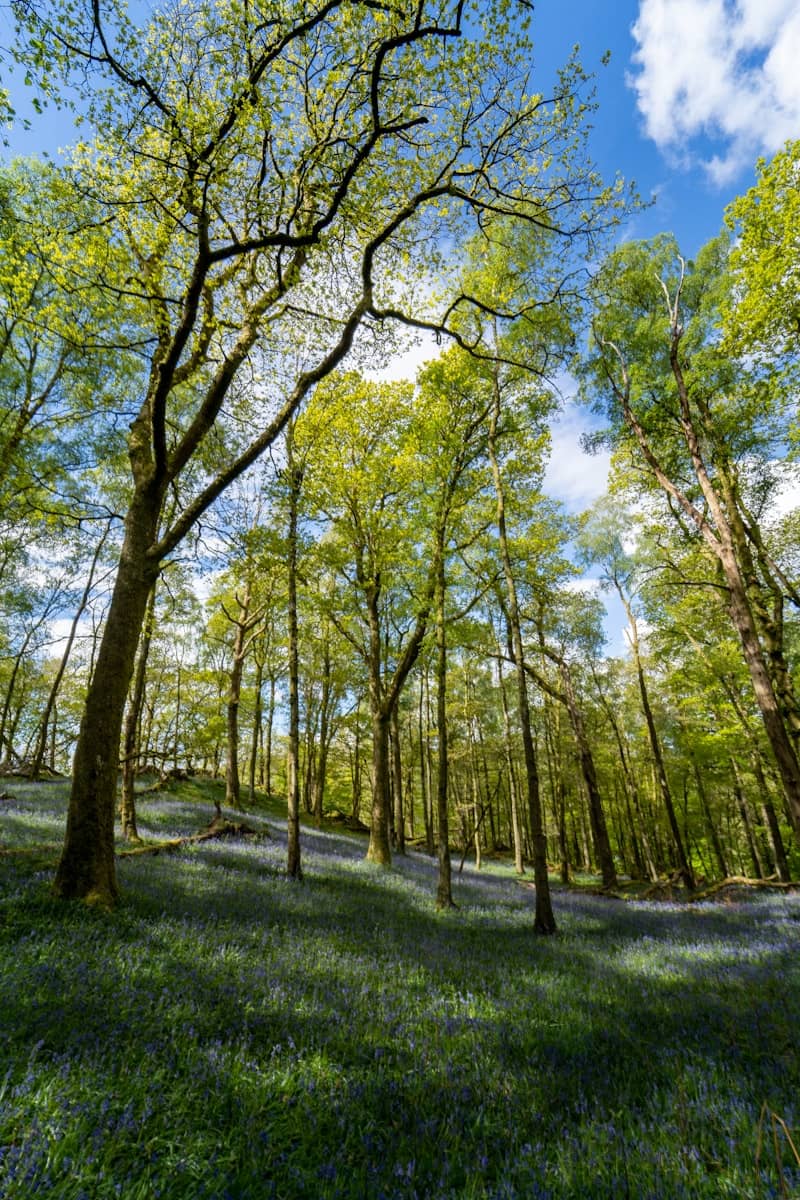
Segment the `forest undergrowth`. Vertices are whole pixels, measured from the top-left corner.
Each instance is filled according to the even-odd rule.
[[[694,904],[635,903],[555,889],[558,935],[544,940],[532,932],[533,891],[519,886],[509,865],[492,861],[479,874],[469,864],[455,880],[456,911],[435,910],[435,863],[418,853],[397,858],[391,872],[367,865],[359,838],[327,829],[303,831],[304,880],[294,883],[285,876],[286,824],[262,813],[245,817],[263,835],[190,844],[174,854],[138,855],[118,861],[124,900],[112,914],[52,900],[49,889],[65,817],[67,783],[14,783],[0,806],[0,1192],[4,1200],[41,1196],[61,1200],[192,1200],[487,1198],[758,1198],[800,1196],[800,1059],[800,894],[790,893]],[[156,793],[140,797],[139,831],[150,840],[191,834],[210,819],[211,803]]]

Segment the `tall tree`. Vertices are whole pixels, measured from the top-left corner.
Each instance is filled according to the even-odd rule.
[[[684,263],[672,238],[663,237],[650,244],[632,244],[613,253],[598,276],[593,352],[583,372],[587,389],[595,398],[608,397],[618,446],[645,467],[646,477],[662,490],[677,521],[702,544],[720,572],[730,618],[737,635],[795,828],[800,828],[800,712],[786,658],[783,621],[783,598],[795,599],[795,587],[768,551],[750,502],[752,462],[773,458],[782,433],[778,421],[789,399],[745,362],[736,360],[719,344],[720,307],[730,288],[726,242],[722,238],[706,246],[695,264]]]
[[[422,409],[422,457],[428,459],[426,474],[433,480],[432,540],[433,598],[435,638],[436,722],[438,758],[436,797],[438,866],[437,907],[444,908],[453,906],[449,836],[449,737],[447,711],[448,637],[449,615],[447,611],[449,564],[455,552],[464,550],[481,529],[481,512],[475,497],[480,488],[479,461],[485,458],[487,445],[486,432],[491,400],[484,374],[472,359],[457,347],[424,370],[419,381],[419,403]]]
[[[372,730],[372,807],[368,859],[381,865],[390,865],[390,723],[401,692],[417,658],[427,628],[434,588],[435,569],[424,562],[428,546],[419,544],[421,485],[414,427],[413,388],[404,384],[374,384],[350,373],[317,388],[312,403],[299,422],[296,436],[315,445],[307,466],[306,491],[313,515],[328,522],[330,533],[324,544],[330,567],[343,586],[334,594],[344,612],[328,608],[331,618],[362,660],[366,674]]]

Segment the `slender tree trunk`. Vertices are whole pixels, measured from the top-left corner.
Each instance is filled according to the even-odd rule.
[[[120,807],[120,814],[123,837],[130,841],[139,841],[136,819],[135,798],[135,781],[140,761],[138,744],[145,689],[147,664],[154,628],[156,584],[154,584],[148,598],[143,630],[137,663],[133,689],[129,701],[124,723],[123,742],[122,789]]]
[[[389,866],[391,862],[391,851],[389,838],[389,717],[379,702],[372,708],[372,803],[370,829],[370,838],[367,855],[368,860],[382,866]]]
[[[680,873],[687,887],[692,890],[694,886],[694,877],[687,857],[678,823],[661,747],[651,706],[640,654],[638,632],[635,615],[622,590],[618,586],[618,591],[630,623],[631,631],[631,642],[641,701],[654,763],[655,776],[667,816]]]
[[[435,612],[436,616],[436,725],[438,749],[438,767],[436,797],[438,870],[436,904],[439,909],[454,907],[452,892],[452,871],[450,849],[449,811],[448,807],[450,774],[449,769],[449,735],[447,715],[447,631],[445,607],[446,581],[444,556],[440,553],[436,566]],[[420,698],[420,724],[421,720],[423,687],[421,683]],[[427,749],[427,737],[424,746],[421,738],[421,749]],[[422,770],[425,774],[425,763],[423,759]]]
[[[405,821],[401,745],[399,727],[398,705],[394,705],[392,712],[390,726],[393,772],[393,787],[395,843],[398,854],[406,854],[405,835]]]
[[[788,883],[791,877],[780,827],[764,772],[760,745],[754,729],[733,687],[726,679],[722,677],[721,682],[748,740],[752,765],[759,793],[762,798],[765,822],[767,827],[774,859],[780,880]],[[787,819],[791,826],[791,810],[786,802]],[[785,789],[782,797],[787,800]]]
[[[240,612],[234,620],[235,632],[226,709],[227,750],[225,804],[237,810],[241,809],[239,761],[239,713],[241,694],[241,686],[245,657],[245,649],[251,593],[249,580],[242,600],[236,597]]]
[[[522,837],[520,822],[518,790],[513,769],[511,729],[508,703],[502,669],[501,656],[498,652],[498,681],[500,692],[503,717],[504,749],[509,779],[509,791],[511,811],[511,824],[516,875],[524,875],[524,863]]]
[[[413,725],[410,719],[407,725],[408,741],[408,757],[404,795],[404,805],[407,816],[409,836],[413,843],[416,839],[415,816],[414,775],[414,764]]]
[[[588,795],[590,821],[594,846],[604,887],[608,888],[617,887],[617,876],[609,839],[602,800],[599,789],[593,756],[586,732],[583,716],[577,703],[571,673],[565,660],[560,660],[559,669],[567,705],[567,709],[578,749],[580,764]]]
[[[760,757],[756,749],[751,755],[755,777],[761,799],[761,805],[764,822],[768,832],[776,868],[780,881],[789,882],[791,877],[780,827],[777,816],[762,768]]]
[[[264,664],[261,658],[256,658],[255,699],[248,769],[248,801],[251,806],[255,801],[259,743],[263,713],[262,693]]]
[[[566,789],[560,757],[560,705],[555,708],[545,699],[545,719],[544,726],[548,779],[552,801],[553,814],[557,829],[560,863],[560,879],[563,885],[569,885],[571,880],[569,844],[566,807]]]
[[[353,795],[352,814],[354,821],[359,822],[361,805],[362,789],[361,737],[360,711],[362,698],[359,694],[356,711],[355,729],[351,771]]]
[[[420,726],[421,784],[425,817],[426,845],[427,854],[433,856],[435,835],[432,758],[429,731],[431,723],[430,704],[430,692],[428,670],[426,666],[420,686]],[[423,703],[424,705],[424,723],[423,720]]]
[[[64,846],[53,888],[61,898],[78,898],[105,906],[113,904],[118,894],[114,855],[114,821],[120,738],[124,710],[148,599],[158,572],[158,564],[147,553],[155,538],[160,500],[137,490],[128,513],[119,568],[93,675],[89,686],[75,756]]]
[[[416,661],[427,626],[433,590],[433,577],[429,577],[427,601],[417,613],[416,624],[406,642],[400,659],[389,681],[385,684],[382,676],[383,666],[382,642],[379,603],[381,585],[379,576],[366,580],[363,570],[359,569],[366,602],[369,633],[369,642],[367,655],[368,691],[372,732],[372,801],[369,844],[366,858],[381,866],[391,866],[391,851],[389,831],[391,812],[390,758],[389,751],[390,723],[393,710],[399,703],[402,688]]]
[[[762,879],[766,877],[766,871],[758,844],[751,811],[743,788],[737,773],[734,780],[733,790],[737,805],[742,821],[755,878]]]
[[[727,877],[729,873],[728,866],[724,852],[711,811],[700,770],[696,762],[693,762],[693,767],[697,791],[704,817],[707,832],[722,878]]]
[[[270,678],[269,699],[264,732],[264,784],[266,793],[269,798],[272,794],[272,771],[273,731],[275,708],[275,701],[276,681],[274,671],[270,671]]]
[[[321,826],[323,814],[323,807],[327,770],[327,764],[331,734],[330,714],[332,691],[332,669],[329,639],[326,632],[323,655],[322,691],[320,706],[319,741],[319,751],[314,781],[314,816],[317,827]]]
[[[28,647],[35,633],[47,618],[43,615],[26,632],[21,646],[14,659],[0,717],[0,748],[5,747],[5,759],[10,762],[14,754],[13,744],[19,713],[15,722],[11,720],[12,707],[17,680],[21,666],[28,652]]]
[[[49,722],[66,669],[77,632],[79,622],[87,606],[94,582],[94,577],[98,562],[110,530],[110,522],[106,527],[95,549],[84,589],[78,606],[73,618],[61,660],[50,690],[42,717],[36,745],[33,755],[31,769],[31,778],[35,780],[39,776],[46,752]]]
[[[173,759],[173,769],[177,774],[179,767],[179,757],[180,735],[182,712],[182,693],[181,689],[182,681],[182,665],[179,661],[177,668],[176,677],[176,694],[174,728],[174,734],[172,751]]]
[[[303,470],[295,464],[293,452],[292,424],[287,428],[287,468],[289,484],[289,506],[287,560],[288,586],[288,664],[289,686],[289,724],[286,766],[288,847],[287,852],[287,873],[290,878],[299,880],[302,876],[300,834],[299,750],[300,746],[299,707],[298,619],[297,610],[297,566],[298,514],[300,491],[302,486]]]
[[[471,790],[471,813],[473,825],[473,836],[475,855],[475,868],[480,871],[482,867],[481,829],[484,813],[481,809],[479,780],[474,758],[474,744],[470,738],[470,768]]]
[[[298,769],[303,781],[301,790],[303,806],[308,815],[312,816],[314,812],[316,768],[316,749],[318,725],[320,713],[319,708],[315,703],[314,690],[315,680],[309,671],[306,681],[304,711],[305,717],[304,733],[305,753],[301,756],[302,770]]]
[[[541,934],[553,934],[556,929],[550,894],[547,858],[547,846],[543,822],[535,748],[531,728],[531,723],[517,593],[507,538],[504,488],[496,451],[497,428],[500,414],[500,396],[498,380],[494,378],[494,402],[489,437],[489,449],[497,506],[497,523],[500,551],[507,596],[508,616],[518,691],[518,709],[522,735],[534,862],[535,906],[534,929]]]
[[[642,805],[640,791],[631,767],[620,727],[612,708],[601,693],[601,699],[615,736],[628,793],[632,800],[634,810],[638,819],[638,827],[646,869],[651,882],[658,881],[658,872],[654,858],[647,829],[647,821]]]

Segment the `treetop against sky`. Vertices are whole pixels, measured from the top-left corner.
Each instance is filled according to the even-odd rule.
[[[544,88],[577,44],[583,67],[595,74],[598,106],[590,145],[602,174],[611,178],[616,171],[637,184],[641,196],[653,204],[631,217],[620,235],[625,238],[648,237],[667,230],[675,233],[684,254],[692,255],[721,228],[725,206],[753,184],[756,159],[773,154],[800,130],[800,75],[795,68],[800,54],[800,9],[794,0],[619,0],[612,6],[591,0],[544,0],[536,5],[532,26],[535,84]],[[547,478],[548,489],[571,508],[582,508],[605,488],[609,459],[603,454],[584,456],[578,443],[586,417],[569,409],[553,429],[553,454]],[[398,374],[433,351],[427,345],[398,369]],[[566,395],[571,391],[569,380],[563,381]]]
[[[663,230],[674,232],[684,254],[692,255],[719,230],[726,206],[753,183],[756,158],[771,155],[800,130],[800,76],[796,69],[800,48],[800,10],[795,0],[620,0],[612,6],[591,0],[540,0],[533,15],[533,85],[545,91],[577,45],[584,68],[595,75],[598,108],[590,148],[604,177],[622,176],[635,182],[642,197],[653,204],[630,217],[620,233],[623,238],[647,237]],[[579,447],[587,416],[568,404],[553,428],[552,456],[546,479],[547,490],[573,510],[583,508],[606,488],[608,455],[586,456]],[[19,119],[7,130],[7,156],[54,154],[87,131],[74,129],[71,115],[49,107],[37,115],[19,72],[11,71],[7,52],[0,55],[0,85],[8,88]],[[396,377],[413,374],[419,362],[439,351],[425,340],[418,349],[402,358],[391,372]],[[11,45],[12,25],[8,10],[0,14],[0,47]],[[565,377],[562,390],[568,399],[573,390],[572,381]],[[146,16],[156,4],[132,5]]]
[[[761,155],[770,156],[800,130],[800,75],[795,68],[800,54],[800,10],[795,0],[618,0],[613,6],[590,0],[540,0],[533,15],[534,86],[545,90],[577,44],[584,68],[596,74],[599,105],[591,147],[602,172],[635,180],[643,197],[656,199],[653,208],[634,217],[624,234],[636,238],[669,228],[687,252],[692,254],[720,228],[723,206],[752,183],[754,162]],[[8,88],[19,118],[8,130],[8,155],[53,155],[76,138],[71,116],[49,108],[37,116],[19,72],[11,72],[7,48],[0,58],[0,85]],[[0,48],[9,46],[14,33],[8,9],[0,13]],[[132,11],[157,9],[157,3],[131,6]]]

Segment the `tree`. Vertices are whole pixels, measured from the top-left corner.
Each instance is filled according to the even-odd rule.
[[[93,204],[52,165],[20,160],[0,170],[0,507],[6,519],[45,506],[52,518],[59,488],[69,487],[74,510],[79,469],[100,455],[109,455],[119,442],[114,432],[114,416],[102,410],[115,404],[108,390],[111,358],[100,346],[99,332],[112,317],[95,268],[103,234],[87,227],[82,247],[85,257],[79,282],[68,265],[71,227],[91,222],[96,213]],[[124,360],[118,364],[117,383],[124,387]]]
[[[589,814],[593,845],[605,889],[616,887],[618,882],[596,767],[583,710],[578,698],[575,682],[576,667],[568,657],[566,641],[584,639],[591,643],[590,654],[596,653],[599,630],[592,617],[596,617],[586,599],[582,597],[579,613],[574,612],[575,606],[568,603],[569,598],[562,597],[560,606],[554,596],[540,600],[538,623],[539,648],[543,658],[557,665],[560,687],[551,682],[526,659],[525,669],[543,691],[565,706],[577,747],[580,766],[589,803]],[[561,608],[557,625],[546,639],[544,608],[551,610]],[[560,645],[553,645],[554,635],[559,636]],[[583,627],[575,638],[576,626]]]
[[[302,876],[300,834],[299,744],[300,740],[298,640],[297,570],[298,562],[298,523],[300,499],[305,471],[305,462],[295,454],[295,422],[292,417],[287,424],[286,439],[287,543],[287,586],[289,718],[286,770],[287,792],[287,825],[288,833],[287,872],[290,878],[299,880]]]
[[[800,224],[800,141],[790,141],[770,162],[761,159],[757,164],[757,183],[746,194],[733,201],[726,212],[726,223],[737,234],[730,258],[735,285],[725,312],[725,331],[728,344],[735,353],[755,353],[770,363],[779,364],[789,358],[798,363],[797,348],[800,341],[800,249],[797,242],[797,231]]]
[[[493,0],[469,23],[463,2],[402,6],[335,0],[276,8],[268,16],[228,0],[202,0],[197,6],[168,5],[153,16],[146,30],[136,29],[116,2],[105,6],[53,2],[20,6],[20,60],[52,93],[65,79],[85,102],[99,137],[76,152],[68,169],[78,189],[95,200],[107,248],[101,274],[118,316],[107,340],[141,355],[140,391],[128,398],[130,489],[118,573],[78,739],[64,849],[54,885],[58,895],[110,904],[117,893],[113,854],[113,814],[121,722],[148,596],[161,567],[224,489],[270,447],[309,391],[345,358],[362,323],[409,317],[399,308],[394,280],[403,254],[436,264],[442,241],[474,231],[491,211],[557,229],[568,238],[589,232],[600,220],[593,200],[612,201],[575,149],[574,124],[582,118],[579,71],[565,71],[552,98],[531,95],[526,76],[527,40],[509,32],[509,4]],[[455,305],[481,305],[477,294],[447,298],[440,311],[412,315],[416,324],[447,331]],[[73,270],[81,272],[81,230],[75,230]]]
[[[498,451],[498,439],[502,410],[502,393],[497,372],[494,372],[488,448],[496,500],[497,535],[505,592],[503,603],[508,632],[508,641],[517,681],[517,700],[523,745],[528,807],[530,817],[534,864],[534,877],[536,893],[534,927],[538,933],[554,934],[556,925],[551,903],[547,862],[547,849],[535,747],[532,735],[517,578],[511,553],[507,513],[507,488]]]
[[[36,779],[43,765],[47,744],[49,725],[79,626],[80,621],[87,607],[95,579],[95,574],[110,528],[110,521],[103,531],[96,545],[89,566],[85,585],[71,623],[59,666],[53,679],[42,716],[31,765],[31,777]]]
[[[779,771],[795,829],[800,829],[800,713],[785,655],[783,608],[785,597],[796,603],[800,596],[769,550],[756,514],[753,462],[773,458],[782,434],[775,421],[789,400],[719,346],[720,303],[730,287],[725,239],[708,245],[693,265],[684,263],[672,238],[661,237],[650,244],[632,244],[613,252],[597,277],[593,351],[583,366],[584,387],[594,398],[608,397],[617,446],[633,457],[646,479],[663,491],[673,515],[689,536],[700,540],[719,571],[731,621],[738,636],[764,726]],[[769,483],[773,477],[768,468],[756,478]]]
[[[457,549],[463,551],[482,527],[475,492],[480,490],[479,468],[487,450],[487,420],[492,402],[477,363],[457,347],[424,370],[419,382],[419,402],[422,412],[422,456],[428,458],[426,475],[433,480],[431,521],[432,541],[433,602],[436,652],[435,666],[438,763],[436,794],[438,864],[437,907],[452,907],[451,870],[449,840],[449,738],[447,714],[448,621],[447,604],[449,561]]]
[[[326,611],[364,663],[372,728],[372,807],[368,859],[380,865],[390,865],[390,772],[389,739],[392,716],[403,687],[417,659],[428,622],[434,589],[435,567],[425,565],[427,545],[419,543],[422,494],[414,427],[413,389],[407,384],[374,384],[350,372],[317,388],[310,407],[297,424],[295,442],[314,446],[306,465],[305,490],[313,516],[330,524],[325,547],[330,568],[344,586],[334,595],[341,609],[336,613],[331,604]]]
[[[580,544],[584,559],[601,566],[603,582],[616,591],[628,620],[626,635],[633,656],[642,710],[645,720],[659,790],[667,817],[680,873],[688,888],[694,888],[693,874],[678,822],[661,743],[655,721],[644,668],[637,616],[634,606],[637,573],[635,558],[626,551],[624,544],[626,533],[630,538],[631,524],[630,516],[617,504],[612,508],[607,502],[598,504],[583,527]]]

